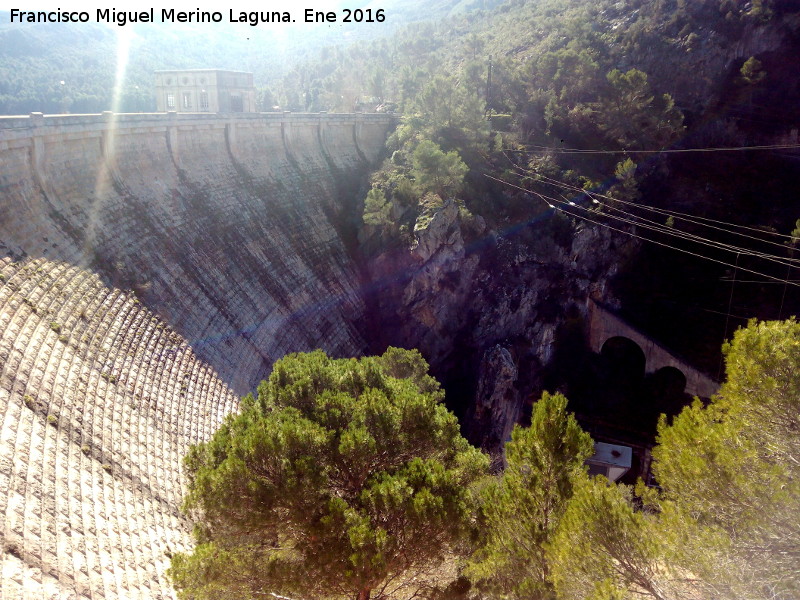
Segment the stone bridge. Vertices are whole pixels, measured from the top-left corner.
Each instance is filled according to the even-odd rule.
[[[592,351],[600,353],[607,341],[623,338],[634,342],[642,353],[646,372],[650,373],[666,367],[679,370],[686,380],[685,392],[694,396],[709,397],[716,393],[719,387],[719,383],[695,368],[660,344],[637,330],[599,302],[591,299],[588,301],[589,343]]]

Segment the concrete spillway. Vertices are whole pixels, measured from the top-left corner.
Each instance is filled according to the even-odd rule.
[[[336,356],[362,353],[366,344],[356,325],[364,314],[356,268],[347,252],[348,224],[344,215],[369,164],[377,158],[393,120],[383,115],[106,115],[0,118],[0,537],[0,598],[169,598],[174,595],[165,576],[171,553],[189,548],[188,524],[178,510],[183,492],[179,462],[190,444],[206,439],[242,395],[266,375],[273,360],[288,352],[322,347]]]

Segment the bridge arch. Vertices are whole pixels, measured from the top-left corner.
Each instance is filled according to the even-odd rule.
[[[681,394],[685,391],[687,383],[687,377],[679,368],[669,365],[660,368],[653,373],[654,380],[660,388],[664,389],[671,394]]]
[[[619,371],[621,375],[623,372],[632,379],[639,380],[644,376],[646,369],[646,357],[644,352],[637,342],[627,337],[623,336],[614,336],[608,338],[603,344],[600,350],[600,355],[607,360],[614,371]]]
[[[611,309],[594,300],[588,300],[589,344],[591,350],[602,354],[603,348],[608,341],[615,338],[626,338],[638,345],[645,357],[645,373],[654,373],[665,367],[672,367],[686,378],[685,392],[691,395],[709,397],[716,393],[720,384],[689,364],[684,360],[616,315]],[[675,371],[666,371],[663,377],[675,377],[675,386],[679,380]]]

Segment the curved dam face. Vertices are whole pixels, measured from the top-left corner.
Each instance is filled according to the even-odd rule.
[[[357,355],[367,347],[357,325],[364,315],[359,273],[346,248],[353,226],[346,220],[370,164],[378,158],[393,118],[382,115],[271,114],[213,115],[106,115],[0,118],[0,516],[0,598],[173,598],[165,573],[172,553],[190,547],[189,526],[178,511],[183,493],[180,464],[189,445],[207,439],[243,393],[249,392],[283,353],[321,347],[332,355]]]

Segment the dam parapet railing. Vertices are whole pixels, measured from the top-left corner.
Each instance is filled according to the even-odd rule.
[[[35,135],[55,135],[69,133],[106,131],[111,128],[122,134],[129,130],[157,127],[198,127],[232,124],[245,126],[249,124],[256,125],[375,125],[390,127],[398,122],[398,115],[386,113],[311,113],[289,112],[245,113],[180,113],[176,112],[156,113],[119,113],[105,112],[98,114],[70,114],[46,115],[34,112],[28,115],[0,116],[0,143]]]
[[[115,149],[126,144],[125,139],[135,137],[162,138],[177,165],[181,165],[180,140],[188,136],[195,136],[227,148],[233,156],[240,157],[254,147],[241,142],[242,137],[253,139],[258,137],[279,140],[288,156],[297,162],[303,158],[294,156],[298,150],[311,151],[314,144],[328,157],[351,153],[367,163],[375,162],[383,150],[386,136],[399,122],[398,116],[384,113],[306,113],[284,112],[258,113],[113,113],[109,111],[99,114],[45,115],[39,112],[24,116],[0,116],[0,167],[4,164],[9,153],[29,152],[34,173],[44,182],[45,174],[42,168],[46,156],[61,152],[82,140],[99,143],[105,158],[113,157]]]

